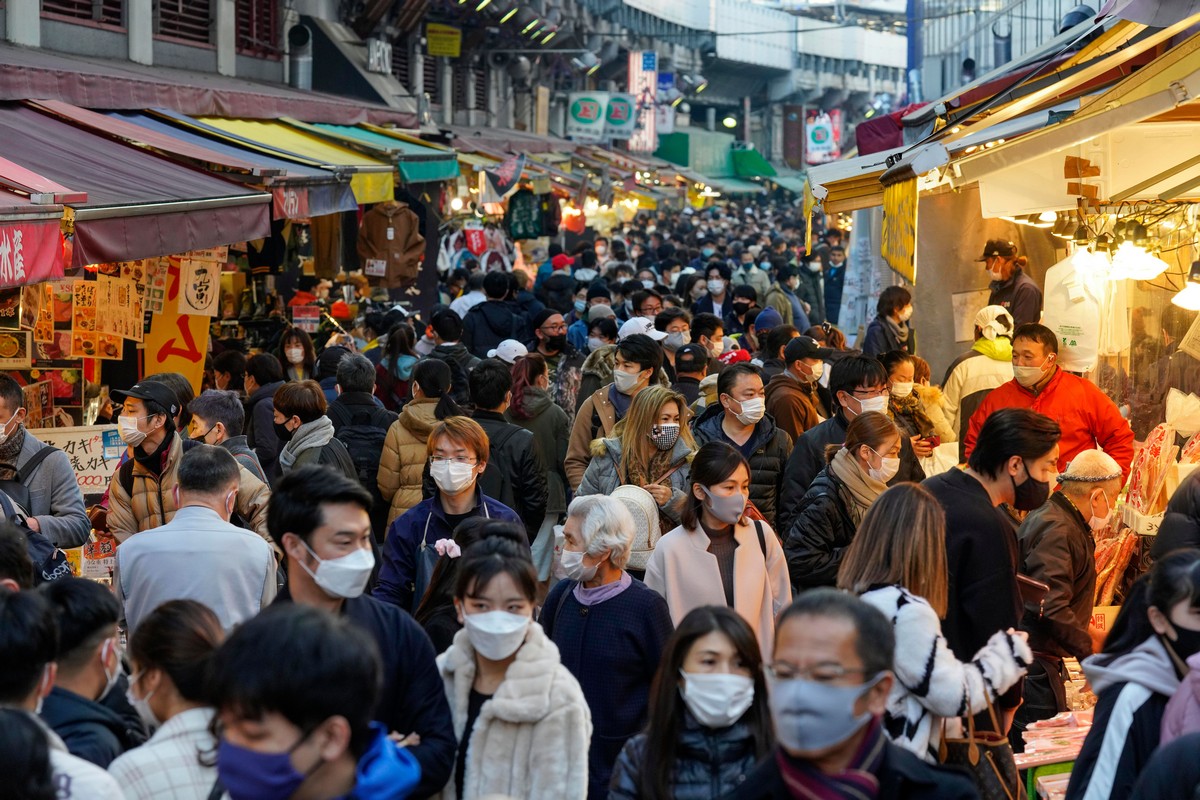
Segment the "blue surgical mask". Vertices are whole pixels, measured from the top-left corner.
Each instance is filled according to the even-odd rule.
[[[306,775],[297,770],[290,760],[291,752],[305,740],[304,736],[288,751],[280,753],[263,753],[232,744],[222,737],[217,754],[217,771],[220,782],[232,800],[285,800],[293,796],[306,779]]]
[[[715,253],[715,249],[710,247],[702,248],[701,253],[704,258],[709,258]]]
[[[574,309],[577,315],[582,315],[587,308],[587,304],[585,300],[576,300],[574,303]]]

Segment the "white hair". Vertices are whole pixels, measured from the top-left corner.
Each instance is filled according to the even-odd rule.
[[[624,502],[605,495],[589,495],[573,499],[568,509],[568,516],[579,518],[581,522],[581,534],[584,544],[584,551],[590,556],[599,556],[609,552],[612,565],[618,569],[624,569],[628,561],[634,536],[635,524]]]

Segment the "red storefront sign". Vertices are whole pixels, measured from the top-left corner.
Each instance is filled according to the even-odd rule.
[[[45,221],[0,223],[0,288],[13,287],[63,278],[64,273],[63,240],[58,219]]]

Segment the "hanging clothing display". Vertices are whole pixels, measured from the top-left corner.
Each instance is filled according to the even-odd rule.
[[[421,258],[424,252],[425,238],[419,233],[420,221],[416,213],[405,203],[394,201],[386,201],[375,206],[364,215],[357,236],[357,252],[367,276],[381,279],[381,285],[390,288],[402,288],[416,279]]]
[[[1059,348],[1058,365],[1069,372],[1091,372],[1096,368],[1103,345],[1110,348],[1114,345],[1114,338],[1121,339],[1122,331],[1105,332],[1106,322],[1110,325],[1114,322],[1105,310],[1119,304],[1124,315],[1124,286],[1109,281],[1107,259],[1081,250],[1048,269],[1045,275],[1044,310],[1043,319],[1058,337]],[[1128,332],[1126,328],[1124,335],[1127,347]],[[1111,291],[1115,287],[1122,291]]]
[[[341,214],[329,214],[311,218],[310,224],[314,265],[314,273],[317,277],[331,279],[341,270],[341,251],[342,229]]]
[[[542,208],[541,199],[531,191],[527,189],[522,189],[513,194],[509,199],[508,211],[505,224],[511,238],[515,241],[537,238],[543,235]]]

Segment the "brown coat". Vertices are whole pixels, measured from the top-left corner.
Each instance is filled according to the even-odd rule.
[[[565,470],[570,487],[573,492],[579,488],[591,458],[590,448],[593,439],[611,437],[611,432],[617,421],[615,409],[608,397],[610,383],[597,390],[583,402],[576,414],[572,429],[565,462]],[[595,417],[599,420],[599,426],[592,425]]]
[[[390,502],[388,524],[422,501],[422,484],[427,454],[427,442],[430,433],[438,421],[434,413],[438,402],[437,398],[418,398],[407,403],[397,419],[388,430],[378,472],[377,483],[382,497]]]
[[[116,472],[110,481],[109,504],[107,523],[109,530],[120,543],[130,536],[165,524],[171,521],[177,509],[173,490],[178,485],[178,466],[183,454],[183,441],[178,435],[173,434],[174,440],[169,449],[165,469],[157,478],[138,462],[134,463],[132,496],[124,490]],[[249,522],[250,527],[275,548],[277,555],[282,553],[270,535],[267,526],[267,512],[270,496],[268,486],[239,464],[240,479],[236,509],[237,513]]]
[[[421,259],[425,249],[425,240],[419,231],[419,217],[406,203],[393,201],[378,204],[365,214],[360,225],[357,242],[357,251],[365,271],[367,259],[380,259],[388,261],[382,285],[391,288],[400,288],[416,279]],[[393,235],[388,236],[389,229]]]
[[[777,426],[789,434],[794,442],[803,433],[821,422],[818,412],[797,380],[785,372],[776,375],[770,380],[765,388],[766,411],[775,421]]]

